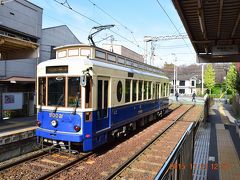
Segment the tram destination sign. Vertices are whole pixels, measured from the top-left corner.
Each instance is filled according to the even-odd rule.
[[[46,72],[47,74],[62,73],[68,73],[68,66],[49,66],[47,67],[46,68]]]

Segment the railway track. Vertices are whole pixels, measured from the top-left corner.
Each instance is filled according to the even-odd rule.
[[[170,153],[173,147],[172,146],[178,141],[172,142],[173,137],[172,136],[172,132],[174,132],[175,140],[180,139],[184,132],[190,124],[192,122],[187,123],[179,121],[195,106],[190,106],[184,113],[180,115],[173,121],[169,124],[167,128],[160,133],[144,147],[141,149],[118,168],[107,177],[107,179],[143,179],[148,178],[153,179],[159,170],[159,166],[163,164],[166,160]],[[165,147],[165,154],[161,154],[159,157],[159,149]]]
[[[19,179],[44,179],[48,178],[61,171],[83,160],[88,157],[92,154],[92,152],[88,153],[83,153],[76,155],[70,154],[66,152],[52,151],[54,152],[42,151],[44,152],[23,159],[17,162],[15,162],[11,164],[6,165],[0,168],[0,179],[7,180],[11,179],[15,180]]]
[[[171,107],[171,113],[166,117],[162,120],[155,123],[160,124],[155,127],[154,123],[148,130],[144,128],[144,131],[136,134],[123,142],[111,148],[106,150],[106,148],[101,152],[96,152],[88,154],[72,155],[67,154],[69,153],[52,153],[33,158],[20,163],[16,163],[12,166],[10,166],[4,169],[0,169],[0,179],[68,179],[71,175],[71,179],[80,179],[78,178],[87,179],[103,179],[110,178],[113,173],[116,169],[120,169],[120,167],[124,167],[124,164],[129,164],[125,161],[137,152],[144,151],[143,148],[152,138],[156,139],[156,133],[165,134],[170,128],[174,129],[172,126],[181,118],[184,120],[185,111],[189,111],[193,108],[188,105],[179,105]],[[145,163],[146,166],[151,166]],[[133,139],[139,139],[137,140],[131,140]],[[138,145],[139,142],[142,145]],[[149,135],[146,134],[153,134]]]
[[[87,161],[76,164],[75,166],[59,174],[51,179],[68,179],[69,175],[72,179],[108,179],[115,170],[120,168],[133,156],[143,148],[145,147],[148,142],[154,138],[156,138],[156,134],[163,133],[170,125],[175,123],[179,119],[183,116],[185,111],[189,111],[192,107],[189,105],[183,105],[176,108],[172,113],[160,121],[156,122],[146,129],[138,133],[121,143],[117,145],[112,148],[107,150],[88,159]],[[158,166],[159,168],[159,163]]]

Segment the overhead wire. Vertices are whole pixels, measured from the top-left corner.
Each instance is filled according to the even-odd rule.
[[[102,8],[92,1],[90,0],[88,0],[92,5],[96,7],[111,18],[119,24],[125,29],[129,31],[131,34],[134,40],[138,45],[139,47],[138,41],[137,43],[136,39],[134,35],[134,32],[126,26],[123,24],[118,20],[111,15]]]
[[[52,0],[59,4],[72,11],[85,18],[101,26],[102,24],[95,20],[83,14],[71,7],[69,3],[68,4],[68,0],[66,0],[63,2],[61,2],[57,0]],[[122,38],[126,40],[132,44],[138,47],[138,48],[145,49],[139,46],[139,45],[128,39],[122,35],[110,29],[109,30],[109,31]]]
[[[180,36],[181,34],[179,30],[176,26],[175,24],[170,17],[162,5],[159,1],[160,0],[156,0],[158,4],[163,11],[166,15],[170,21],[172,25],[173,25],[175,29],[178,33]],[[189,50],[192,54],[193,55],[194,55],[191,50],[187,43],[186,42],[184,38],[182,38],[184,42],[188,48]]]

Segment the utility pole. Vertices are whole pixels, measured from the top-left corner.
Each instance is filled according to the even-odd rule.
[[[202,96],[204,93],[204,64],[202,64],[202,79],[201,83],[202,87]]]
[[[172,53],[172,54],[174,57],[173,61],[174,59],[174,64],[173,62],[174,66],[174,87],[173,85],[174,89],[174,96],[177,91],[177,65],[176,67],[177,58],[175,53]]]
[[[150,42],[151,42],[151,48],[150,46],[151,51],[151,55],[149,61],[151,66],[154,59],[155,53],[156,42],[159,41],[173,40],[180,39],[184,39],[189,37],[186,35],[168,35],[166,36],[159,36],[155,37],[149,36],[144,36],[144,42],[146,42],[145,47],[145,53],[144,57],[147,58],[143,61],[148,62],[148,58],[147,60],[148,54],[147,56],[148,52],[147,43]]]

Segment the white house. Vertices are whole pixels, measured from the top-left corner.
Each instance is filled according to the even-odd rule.
[[[177,76],[176,86],[175,88],[178,92],[179,94],[186,95],[191,95],[195,92],[196,94],[196,87],[197,75],[195,75],[181,74]],[[173,80],[170,82],[171,86],[171,93],[173,96],[174,90],[174,80]]]

